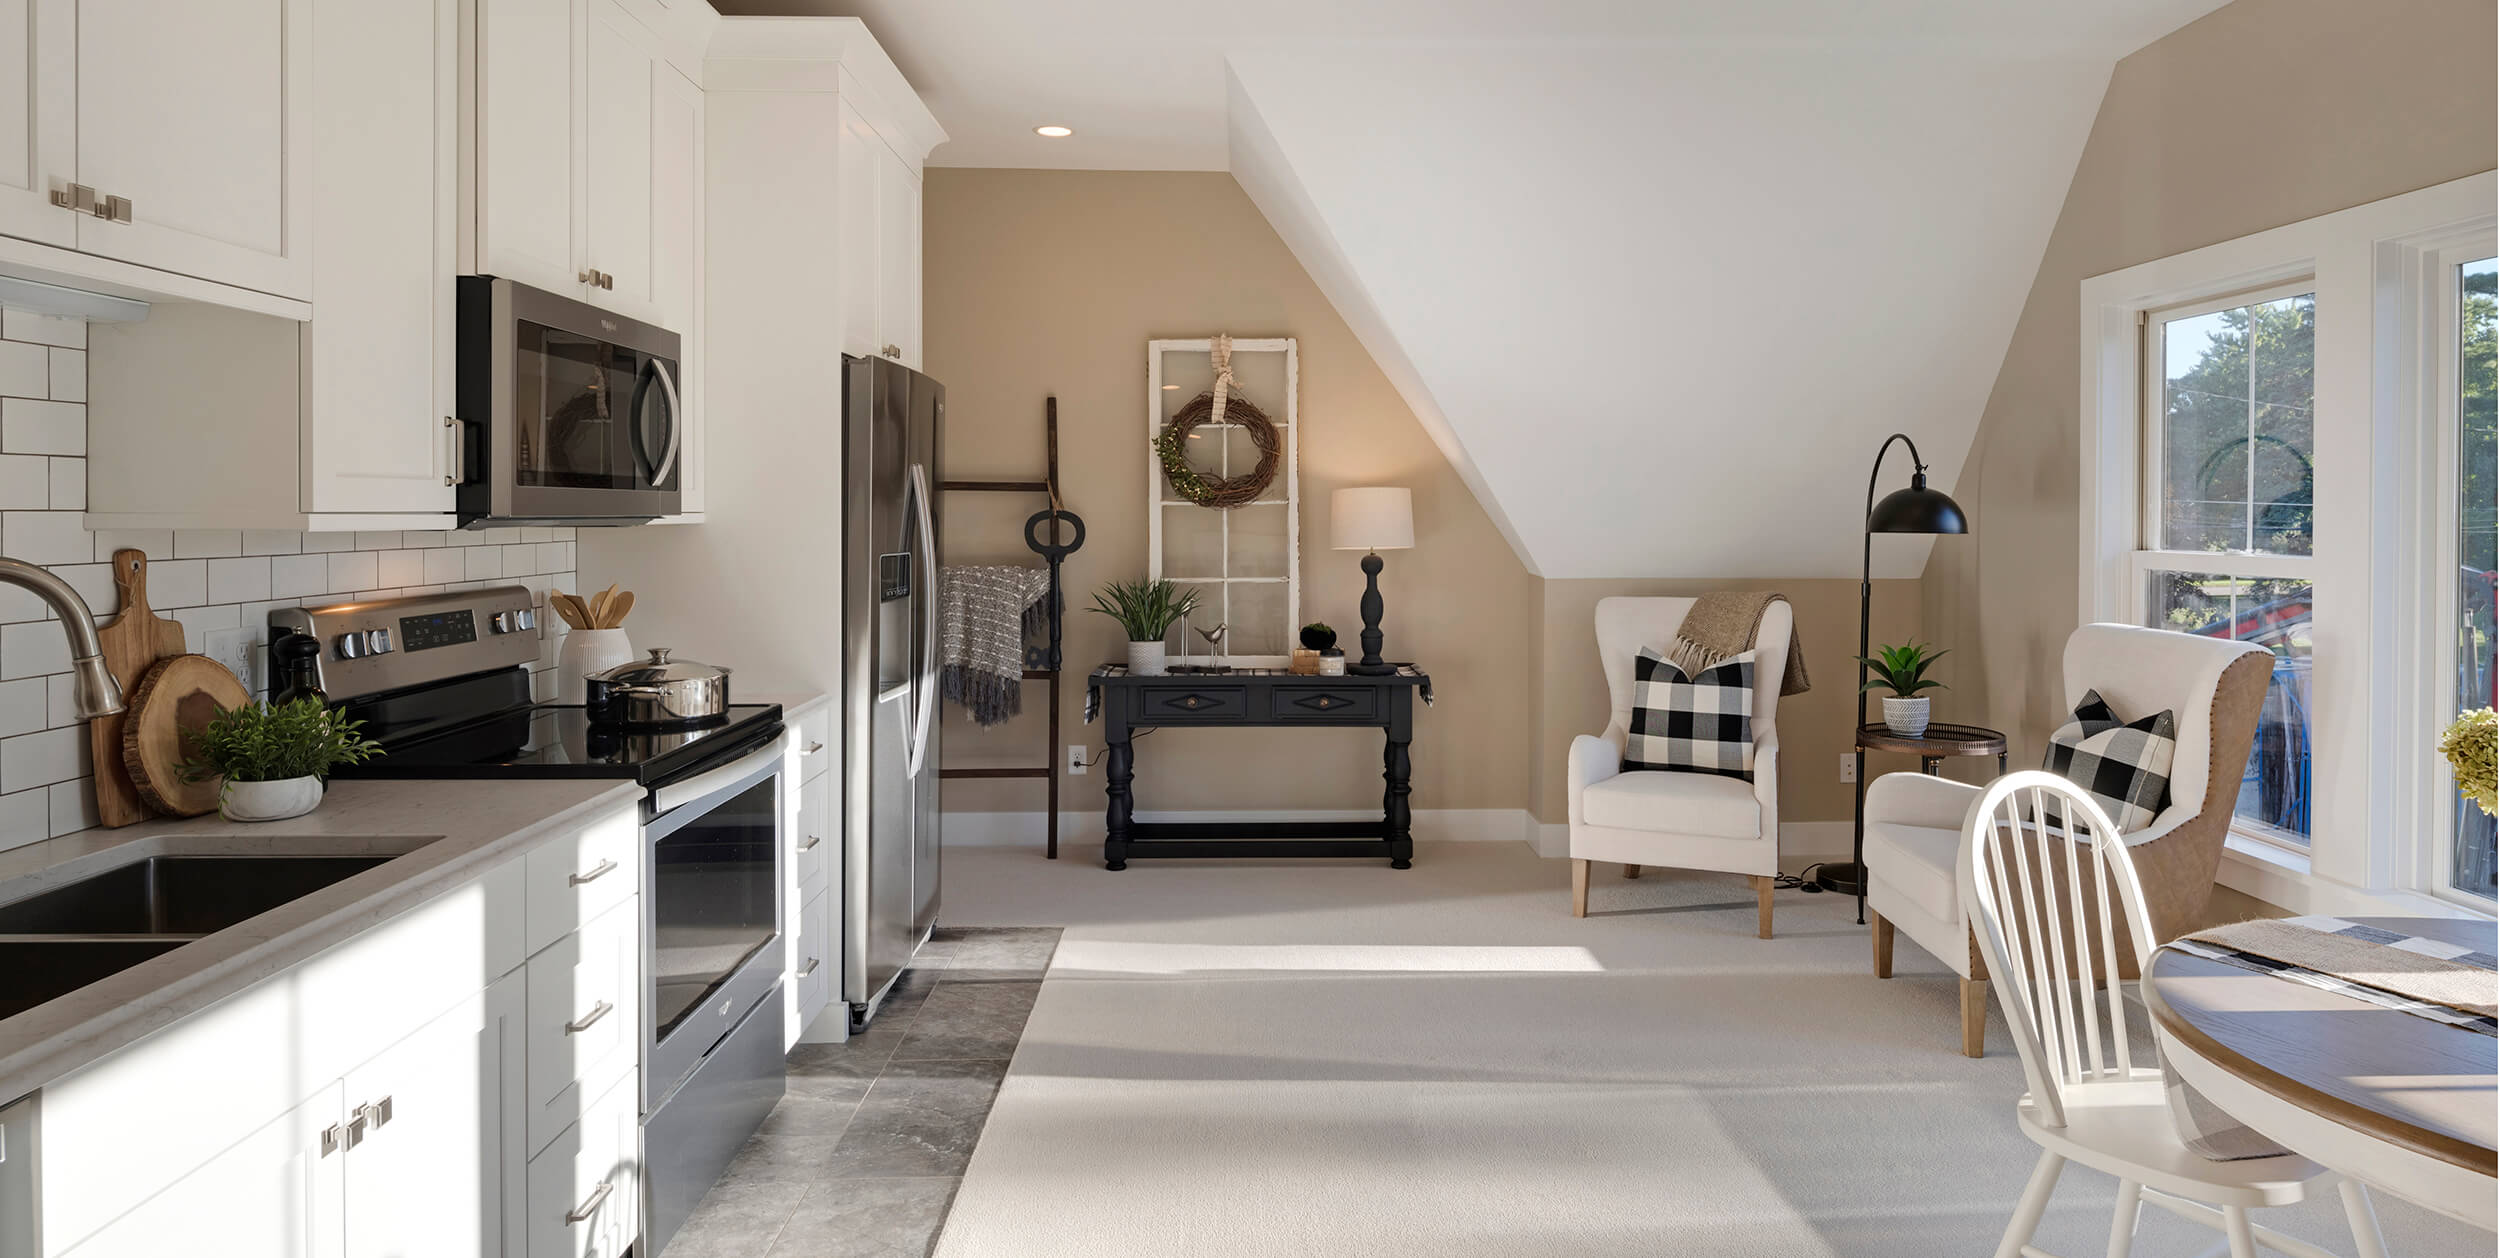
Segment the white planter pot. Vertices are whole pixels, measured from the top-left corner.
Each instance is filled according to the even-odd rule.
[[[559,649],[556,703],[579,704],[585,702],[585,677],[631,661],[637,658],[623,629],[568,630]]]
[[[1912,698],[1886,697],[1882,700],[1885,725],[1895,734],[1906,737],[1922,736],[1930,723],[1930,699],[1924,696]]]
[[[1128,642],[1127,647],[1128,670],[1131,675],[1150,676],[1166,675],[1167,669],[1167,646],[1162,640],[1148,642]]]
[[[306,776],[272,781],[227,781],[221,793],[220,812],[226,820],[240,822],[276,821],[301,816],[315,809],[323,799],[325,786],[319,777]]]

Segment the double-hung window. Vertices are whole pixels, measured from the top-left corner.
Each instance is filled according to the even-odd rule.
[[[2238,776],[2225,883],[2298,911],[2371,912],[2420,896],[2491,910],[2496,887],[2493,821],[2460,799],[2435,739],[2458,712],[2493,705],[2500,662],[2494,607],[2500,556],[2500,454],[2494,451],[2497,179],[2484,173],[2087,279],[2082,286],[2080,611],[2084,620],[2115,620],[2261,645],[2272,675],[2247,761],[2215,771]]]
[[[2272,677],[2248,760],[2240,771],[2236,813],[2241,832],[2303,849],[2310,843],[2313,766],[2311,735],[2316,466],[2315,355],[2317,304],[2313,285],[2306,281],[2145,314],[2144,324],[2142,548],[2131,557],[2133,620],[2153,627],[2260,644],[2273,653]]]

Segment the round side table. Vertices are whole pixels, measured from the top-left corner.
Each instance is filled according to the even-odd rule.
[[[1865,924],[1864,805],[1867,782],[1865,763],[1868,750],[1918,755],[1923,774],[1939,777],[1943,760],[1953,757],[1996,756],[2001,776],[2007,769],[2007,738],[2002,732],[1982,727],[1939,722],[1930,724],[1924,733],[1915,737],[1898,734],[1879,721],[1860,725],[1855,737],[1855,807],[1853,823],[1853,860],[1849,871],[1854,877],[1858,924]]]

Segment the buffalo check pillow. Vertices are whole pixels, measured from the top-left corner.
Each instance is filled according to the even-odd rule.
[[[1691,676],[1654,650],[1643,648],[1637,659],[1629,733],[1622,766],[1625,771],[1655,770],[1708,773],[1752,780],[1755,749],[1750,727],[1755,653],[1750,651],[1730,657]]]
[[[2169,709],[2131,722],[2121,720],[2095,690],[2087,692],[2066,724],[2052,735],[2043,768],[2070,780],[2101,804],[2122,832],[2138,830],[2150,823],[2169,804],[2169,779],[2176,746],[2174,713]],[[2046,809],[2050,822],[2061,821],[2052,809]]]

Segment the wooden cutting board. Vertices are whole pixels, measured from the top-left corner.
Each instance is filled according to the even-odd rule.
[[[189,735],[207,724],[221,707],[238,707],[250,702],[250,694],[229,669],[205,655],[179,654],[158,662],[127,695],[127,710],[119,758],[139,799],[157,812],[175,816],[194,816],[217,809],[223,780],[214,776],[197,782],[183,782],[178,766],[193,755]]]
[[[146,673],[162,658],[181,655],[186,649],[183,625],[157,617],[147,604],[147,556],[136,548],[118,550],[113,557],[113,574],[122,610],[115,622],[99,631],[105,663],[127,698]],[[90,724],[96,802],[101,825],[116,828],[148,819],[155,814],[137,792],[124,766],[123,745],[127,713],[93,719]]]

